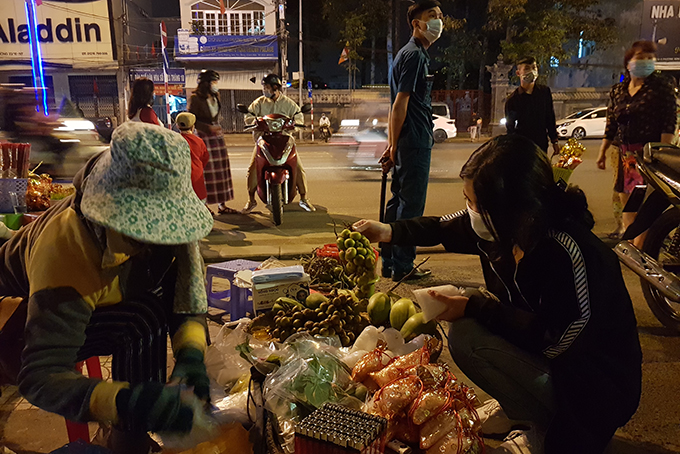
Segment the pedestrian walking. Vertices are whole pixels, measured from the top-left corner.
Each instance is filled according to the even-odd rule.
[[[33,405],[76,422],[95,421],[114,425],[109,445],[116,454],[147,454],[153,444],[147,432],[187,433],[192,429],[194,408],[201,408],[209,397],[210,384],[203,361],[206,345],[205,317],[207,301],[198,241],[210,232],[214,219],[189,185],[191,171],[188,144],[177,133],[145,123],[129,121],[114,130],[110,149],[92,158],[74,179],[76,193],[52,205],[39,219],[21,229],[0,248],[0,383],[18,384],[20,393]],[[76,370],[76,362],[92,357],[112,355],[112,382],[85,377]],[[165,386],[168,333],[171,337],[176,362],[170,379],[191,388],[198,402],[190,394],[180,397],[181,386]]]
[[[210,158],[205,144],[201,138],[195,135],[195,123],[196,119],[195,115],[189,112],[182,112],[176,118],[176,124],[181,134],[189,144],[191,155],[191,180],[194,191],[201,201],[207,204],[207,191],[204,176],[204,168],[208,163]]]
[[[218,120],[221,107],[218,88],[219,74],[213,70],[207,70],[200,73],[198,80],[198,86],[189,100],[189,106],[188,110],[196,116],[195,126],[198,137],[203,140],[208,150],[210,159],[204,170],[204,174],[207,191],[207,204],[218,204],[218,214],[237,214],[238,211],[228,207],[225,203],[234,199],[234,192],[227,147],[224,139],[223,132]]]
[[[607,115],[607,125],[597,161],[598,168],[606,170],[607,152],[615,140],[620,143],[616,172],[617,178],[613,190],[618,193],[621,200],[621,205],[625,206],[635,186],[643,184],[643,179],[637,170],[635,156],[648,142],[672,143],[677,124],[677,113],[676,94],[672,81],[655,72],[655,65],[657,45],[650,41],[637,41],[627,50],[624,57],[625,76],[623,81],[613,86],[610,92],[610,100]],[[623,212],[623,231],[634,222],[635,214]],[[612,232],[617,235],[623,232]]]
[[[460,172],[467,209],[451,216],[399,220],[388,224],[363,220],[353,226],[373,242],[426,246],[444,245],[448,252],[480,256],[486,288],[465,291],[463,296],[450,297],[431,291],[430,295],[447,307],[438,319],[450,322],[448,344],[452,359],[468,378],[495,399],[478,410],[484,434],[506,434],[520,421],[529,421],[531,430],[510,432],[498,453],[602,454],[618,427],[627,423],[637,409],[641,395],[642,359],[635,315],[616,254],[590,231],[595,223],[582,190],[571,186],[565,191],[555,183],[549,157],[531,141],[516,134],[494,138],[475,151]]]
[[[483,122],[483,120],[481,116],[477,115],[476,126],[476,137],[477,141],[481,138]]]
[[[398,53],[393,63],[390,88],[391,94],[388,146],[381,159],[384,171],[392,170],[391,198],[387,203],[385,217],[387,222],[421,216],[424,212],[429,176],[433,135],[431,92],[433,77],[427,72],[430,59],[427,49],[441,36],[443,25],[440,3],[435,0],[423,0],[408,7],[407,18],[413,33],[411,39]],[[382,249],[382,275],[398,282],[412,271],[416,254],[415,247],[384,245]],[[419,279],[431,274],[429,270],[416,270],[409,279]]]
[[[477,116],[474,112],[471,118],[471,124],[469,127],[470,137],[470,141],[472,142],[476,142],[477,134],[478,134],[477,121]]]
[[[151,106],[154,104],[155,97],[154,92],[154,83],[150,80],[146,78],[139,78],[134,81],[132,86],[130,98],[128,104],[128,119],[134,121],[138,121],[161,126],[160,122],[155,112]]]
[[[518,60],[516,73],[520,80],[520,85],[508,98],[505,105],[506,127],[508,134],[518,134],[530,139],[542,149],[547,152],[548,148],[548,141],[552,144],[553,154],[559,154],[560,150],[551,91],[549,87],[537,83],[538,75],[538,66],[535,57],[526,57]]]

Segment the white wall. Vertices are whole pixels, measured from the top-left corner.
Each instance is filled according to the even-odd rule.
[[[265,22],[266,35],[276,35],[276,16],[275,12],[276,6],[274,0],[250,0],[264,6]],[[180,0],[180,7],[181,27],[184,28],[191,29],[191,6],[201,0]],[[225,0],[225,6],[227,1]]]

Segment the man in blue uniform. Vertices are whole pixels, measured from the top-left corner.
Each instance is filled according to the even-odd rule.
[[[435,0],[423,0],[409,7],[407,17],[413,32],[411,39],[398,53],[393,63],[391,83],[391,106],[389,120],[388,146],[381,160],[384,172],[393,168],[391,192],[393,196],[386,205],[385,221],[390,222],[422,216],[425,207],[433,137],[431,98],[432,76],[428,75],[429,56],[427,50],[440,36],[443,28],[442,15],[439,2]],[[415,247],[383,245],[382,250],[383,265],[382,275],[398,281],[412,271],[416,254]],[[430,270],[418,270],[409,278],[417,279],[429,276]]]

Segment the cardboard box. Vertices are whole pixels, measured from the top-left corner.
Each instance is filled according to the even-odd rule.
[[[310,281],[310,276],[305,274],[300,278],[281,280],[263,283],[253,283],[253,308],[256,315],[258,315],[264,311],[271,309],[277,299],[281,297],[286,297],[299,300],[302,304],[310,293],[309,287]]]

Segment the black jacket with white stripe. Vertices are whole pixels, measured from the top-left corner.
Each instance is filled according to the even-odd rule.
[[[425,217],[392,223],[393,244],[428,246],[443,244],[448,252],[479,255],[487,288],[497,299],[474,294],[467,304],[465,317],[473,317],[490,330],[525,350],[543,355],[549,360],[555,393],[557,412],[548,435],[573,437],[579,434],[560,433],[583,425],[603,425],[602,429],[623,426],[637,410],[641,388],[641,351],[634,312],[615,254],[591,232],[583,227],[571,225],[561,231],[552,231],[516,264],[514,259],[493,261],[488,258],[493,244],[482,240],[473,232],[467,212],[463,211],[443,218]]]

